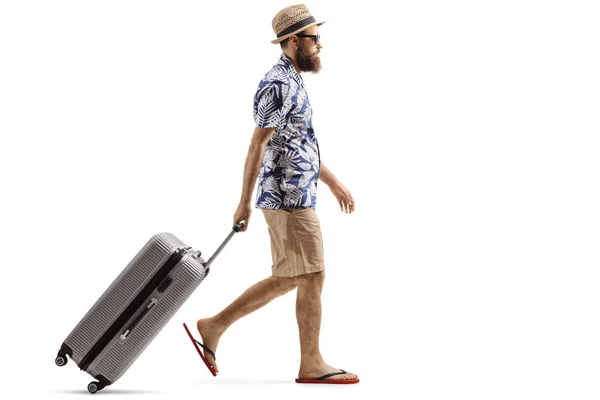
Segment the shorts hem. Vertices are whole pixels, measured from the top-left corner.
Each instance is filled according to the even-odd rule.
[[[319,266],[310,267],[306,268],[306,267],[298,271],[293,272],[289,271],[289,269],[286,271],[280,271],[272,270],[272,276],[275,277],[286,277],[288,278],[295,277],[311,273],[321,272],[325,270],[324,264]]]

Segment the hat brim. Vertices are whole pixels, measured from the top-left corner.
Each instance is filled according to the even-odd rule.
[[[313,26],[317,25],[319,26],[325,23],[325,21],[320,21],[322,22],[314,22],[307,25],[295,31],[276,39],[271,41],[271,43],[276,44],[277,44],[295,34],[305,30]]]

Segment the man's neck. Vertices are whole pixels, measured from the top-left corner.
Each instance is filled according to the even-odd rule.
[[[299,75],[301,74],[301,70],[300,70],[298,65],[295,59],[289,54],[284,51],[284,53],[288,58],[290,60],[296,71]]]

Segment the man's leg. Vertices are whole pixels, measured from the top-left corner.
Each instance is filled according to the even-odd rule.
[[[321,320],[321,294],[324,281],[324,271],[309,273],[301,275],[297,277],[297,290],[296,313],[299,330],[301,353],[301,362],[298,378],[316,378],[339,370],[328,365],[324,362],[319,349],[319,340]],[[357,375],[350,373],[335,375],[328,379],[355,379]]]
[[[249,288],[239,297],[227,307],[212,318],[203,319],[197,320],[197,328],[202,338],[204,345],[216,353],[216,349],[220,338],[228,327],[239,319],[257,310],[267,304],[274,299],[296,288],[296,279],[292,278],[278,277],[272,276],[257,283]],[[212,365],[216,372],[218,372],[217,364],[213,358],[208,352],[203,352],[208,362]]]

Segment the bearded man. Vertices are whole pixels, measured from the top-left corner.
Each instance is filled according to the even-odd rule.
[[[255,93],[253,106],[255,126],[245,164],[243,184],[240,202],[234,214],[234,224],[244,222],[241,232],[248,230],[252,210],[251,200],[255,183],[258,176],[258,187],[255,208],[261,209],[268,227],[272,255],[271,276],[253,285],[227,307],[215,316],[197,320],[197,327],[203,343],[190,336],[191,340],[203,348],[201,356],[215,377],[218,371],[215,354],[221,336],[234,322],[267,304],[277,297],[297,289],[296,314],[299,330],[301,359],[297,383],[358,383],[357,375],[328,365],[321,356],[319,345],[321,317],[321,293],[324,281],[324,249],[319,220],[316,213],[317,187],[319,179],[330,188],[344,213],[354,212],[354,201],[349,191],[322,162],[317,139],[312,122],[312,110],[301,73],[305,72],[318,73],[321,67],[320,52],[323,46],[318,28],[325,22],[317,22],[303,3],[282,9],[271,22],[276,38],[271,42],[281,46],[282,52],[277,62],[261,80]]]

